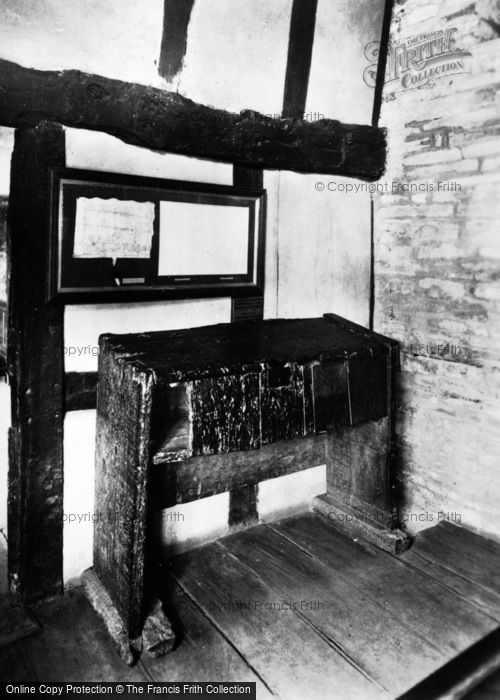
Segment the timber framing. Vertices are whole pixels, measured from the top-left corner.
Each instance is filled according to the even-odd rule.
[[[169,80],[173,78],[181,71],[187,47],[187,40],[188,28],[194,4],[194,0],[164,0],[164,11],[163,32],[158,70],[161,76]]]
[[[245,488],[255,489],[259,482],[291,474],[326,463],[327,437],[326,433],[316,436],[283,441],[264,446],[257,450],[241,451],[205,456],[196,456],[183,461],[155,464],[151,474],[155,484],[151,490],[155,495],[155,508],[160,509],[168,508],[225,492],[241,493]]]
[[[71,411],[92,409],[96,409],[96,392],[98,377],[98,372],[66,372],[64,378],[64,408],[66,412]]]
[[[294,0],[292,5],[287,64],[284,93],[282,117],[298,116],[306,111],[306,104],[313,47],[317,6],[317,0]]]
[[[65,144],[63,127],[46,121],[34,128],[19,129],[16,133],[12,162],[12,183],[8,214],[9,300],[8,362],[11,388],[12,412],[12,426],[9,433],[8,555],[10,591],[13,599],[29,604],[62,593],[63,501],[63,392],[64,370],[63,339],[63,307],[59,304],[46,305],[42,302],[46,285],[46,254],[48,247],[48,199],[48,166],[64,167],[65,163]]]
[[[328,119],[310,122],[294,118],[275,119],[250,110],[236,114],[196,103],[176,93],[72,70],[57,72],[31,69],[0,59],[0,125],[11,127],[32,127],[43,121],[53,121],[71,127],[102,131],[113,135],[128,143],[156,150],[268,169],[280,169],[321,174],[350,176],[368,180],[377,180],[384,173],[386,154],[385,130],[367,125],[351,125]]]
[[[229,491],[229,525],[233,528],[245,527],[258,522],[257,504],[258,496],[258,483],[243,484],[239,487],[231,487]],[[244,300],[244,304],[240,304],[237,297],[233,297],[231,303],[231,322],[246,320],[262,320],[264,309],[264,297],[261,295],[256,297],[251,297]],[[264,189],[264,172],[261,168],[245,167],[238,165],[233,165],[233,185],[258,189]]]

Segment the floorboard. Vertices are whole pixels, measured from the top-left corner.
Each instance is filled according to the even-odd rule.
[[[498,622],[453,591],[445,588],[438,582],[405,564],[401,556],[393,556],[363,541],[354,541],[342,534],[321,517],[311,514],[286,520],[271,527],[312,555],[328,569],[338,571],[350,580],[353,586],[380,603],[398,619],[404,621],[415,634],[427,639],[428,643],[439,648],[442,653],[441,658],[444,663],[498,627]]]
[[[37,680],[42,682],[71,681],[143,681],[147,680],[139,668],[126,666],[118,655],[103,624],[87,602],[82,590],[78,588],[66,592],[65,596],[33,610],[43,630],[41,634],[24,639],[21,643],[25,654]]]
[[[221,679],[228,682],[256,682],[259,700],[272,697],[267,688],[231,644],[223,637],[195,603],[186,595],[175,581],[166,574],[161,576],[163,587],[163,600],[166,612],[171,620],[177,638],[176,647],[170,654],[156,659],[143,655],[142,662],[146,671],[152,680],[188,681],[192,679],[200,682]]]
[[[500,621],[500,544],[479,536],[463,528],[444,522],[437,526],[420,532],[413,547],[401,555],[401,559],[430,575],[444,585],[455,590],[485,610],[496,619]]]
[[[221,545],[246,566],[278,596],[290,602],[311,626],[343,650],[356,664],[394,696],[402,693],[423,679],[446,659],[446,654],[395,617],[392,612],[369,597],[366,591],[357,588],[352,576],[343,575],[331,567],[326,568],[311,554],[304,552],[291,542],[266,526],[261,526],[221,540]]]
[[[42,630],[0,648],[0,680],[4,682],[56,681],[256,681],[258,700],[312,698],[320,700],[386,700],[400,696],[430,700],[426,689],[433,684],[453,683],[469,691],[468,700],[497,700],[500,696],[500,672],[494,673],[500,656],[491,640],[500,640],[499,545],[446,522],[419,534],[410,550],[397,557],[359,539],[351,540],[318,515],[310,513],[236,533],[178,556],[162,567],[159,582],[165,607],[180,641],[173,652],[157,660],[144,655],[132,669],[121,661],[102,624],[79,588],[68,591],[63,598],[36,607],[33,613]],[[486,672],[494,674],[469,693],[471,686]]]
[[[489,589],[478,585],[466,577],[462,576],[442,563],[432,548],[428,547],[425,542],[421,542],[418,546],[402,554],[401,561],[414,568],[424,576],[430,578],[443,588],[447,589],[475,606],[493,619],[500,621],[500,594],[496,593]]]
[[[342,700],[377,699],[391,697],[372,682],[326,639],[317,633],[302,617],[286,608],[286,600],[277,594],[220,545],[213,543],[184,554],[172,561],[170,570],[185,592],[202,607],[219,631],[236,647],[273,693],[286,700],[293,700],[306,696],[331,700],[333,688]]]

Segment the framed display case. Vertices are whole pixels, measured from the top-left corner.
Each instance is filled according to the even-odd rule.
[[[107,301],[219,296],[252,296],[263,293],[263,280],[265,224],[265,191],[189,182],[166,180],[54,167],[50,172],[50,243],[48,300],[63,296],[65,302]]]

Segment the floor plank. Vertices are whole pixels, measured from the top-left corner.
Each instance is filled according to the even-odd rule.
[[[472,553],[479,548],[489,553],[496,561],[497,566],[500,561],[500,542],[479,534],[467,528],[446,520],[442,520],[436,527],[421,531],[421,534],[434,532],[450,540],[459,541],[462,547],[465,547]]]
[[[460,575],[443,565],[439,557],[435,555],[434,549],[422,541],[416,546],[400,555],[401,561],[412,567],[425,576],[432,579],[444,588],[464,599],[495,620],[500,622],[500,595],[488,589],[478,585],[467,578]]]
[[[413,568],[405,564],[400,555],[396,557],[360,540],[356,542],[348,538],[319,516],[311,514],[279,522],[270,526],[315,557],[322,565],[347,577],[355,587],[381,603],[396,616],[410,626],[412,630],[442,650],[445,662],[498,627],[498,622],[469,602]]]
[[[375,699],[389,696],[371,682],[297,614],[283,607],[286,602],[218,544],[214,543],[184,554],[172,561],[170,570],[183,589],[201,606],[215,625],[237,648],[273,692],[286,700],[293,700],[307,696],[321,699],[332,698],[332,688],[342,700]]]
[[[489,606],[493,605],[494,614],[500,619],[500,545],[490,540],[481,537],[464,528],[444,522],[437,526],[420,532],[415,540],[415,544],[403,558],[425,569],[425,564],[420,563],[422,559],[432,564],[437,564],[432,573],[447,582],[450,578],[449,573],[457,580],[457,576],[473,585],[468,587],[470,591],[475,589],[479,598],[484,597]],[[417,555],[418,559],[412,558],[412,553]]]
[[[279,596],[296,606],[302,616],[324,635],[343,648],[344,652],[393,695],[399,695],[420,681],[445,662],[446,654],[400,621],[388,610],[355,587],[350,576],[344,576],[333,569],[328,571],[317,560],[266,526],[260,526],[220,540],[220,544],[245,565]]]
[[[38,681],[46,682],[81,681],[142,681],[147,680],[139,668],[126,666],[119,656],[112,643],[103,624],[86,599],[81,589],[77,588],[66,592],[64,596],[34,609],[35,614],[43,629],[41,634],[22,640],[24,651]]]
[[[269,700],[273,693],[284,700],[307,697],[365,700],[394,697],[437,668],[441,672],[447,660],[460,664],[459,652],[469,653],[473,644],[494,630],[500,630],[500,592],[496,588],[500,574],[500,545],[445,522],[418,535],[412,548],[397,558],[361,540],[351,540],[317,515],[307,514],[241,532],[181,555],[164,567],[168,573],[161,579],[164,601],[181,642],[172,653],[158,660],[143,655],[138,665],[130,669],[120,660],[101,622],[90,607],[80,588],[67,592],[63,598],[35,608],[35,615],[43,630],[0,648],[0,682],[131,680],[257,681],[258,700]],[[500,697],[500,672],[469,693],[468,700],[495,700]],[[470,680],[464,664],[465,681]]]
[[[142,662],[150,677],[156,681],[213,681],[218,679],[230,682],[256,682],[258,698],[262,700],[273,697],[269,691],[239,654],[220,633],[199,608],[182,590],[178,584],[167,575],[161,575],[161,584],[163,588],[162,598],[166,612],[173,625],[177,640],[174,651],[156,660],[143,654]]]

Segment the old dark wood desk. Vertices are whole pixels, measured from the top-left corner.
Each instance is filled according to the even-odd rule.
[[[340,527],[373,540],[393,552],[406,548],[406,538],[397,528],[391,468],[391,408],[393,373],[399,362],[398,343],[328,313],[323,318],[242,322],[176,331],[102,336],[100,340],[96,461],[96,510],[100,515],[94,532],[94,567],[84,575],[84,585],[95,607],[102,613],[125,659],[132,660],[130,644],[137,649],[148,647],[154,654],[166,651],[173,641],[166,620],[152,602],[154,598],[148,587],[148,572],[154,560],[147,534],[151,510],[230,491],[230,524],[241,526],[257,522],[255,492],[260,481],[321,464],[327,464],[327,494],[316,499],[315,507]]]

